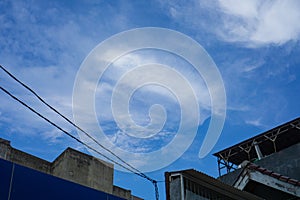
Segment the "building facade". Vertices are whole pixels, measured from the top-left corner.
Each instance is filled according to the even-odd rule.
[[[0,158],[1,164],[0,166],[1,176],[4,176],[3,172],[6,168],[6,174],[9,174],[9,178],[4,180],[0,176],[0,188],[11,188],[2,192],[0,195],[5,193],[10,196],[25,190],[16,184],[18,183],[24,187],[25,182],[21,183],[17,182],[24,176],[24,173],[37,175],[33,176],[26,181],[28,183],[27,190],[32,190],[29,185],[33,185],[41,187],[46,184],[49,187],[53,187],[52,192],[56,188],[55,184],[50,185],[46,183],[50,180],[55,182],[58,184],[63,184],[69,186],[72,188],[81,188],[82,191],[94,191],[93,193],[106,194],[108,199],[119,199],[138,200],[142,199],[132,195],[130,190],[124,189],[120,187],[113,185],[113,179],[114,169],[112,164],[70,148],[68,148],[52,162],[47,161],[26,153],[14,148],[10,145],[10,141],[5,140],[0,138]],[[61,191],[58,187],[56,193],[61,193],[65,192],[70,193],[69,191]],[[78,193],[78,190],[71,190],[75,193]],[[19,192],[13,190],[16,186],[18,191]],[[0,197],[0,199],[7,199],[9,198],[4,198]],[[39,179],[35,179],[35,177],[40,177]],[[81,197],[81,195],[77,195],[77,197]],[[25,198],[29,200],[33,198]],[[15,184],[13,184],[14,179],[15,180]],[[20,175],[21,170],[23,173]],[[50,194],[55,195],[53,192]]]
[[[167,200],[191,200],[214,199],[265,199],[267,200],[300,199],[300,118],[298,118],[253,137],[220,151],[214,154],[217,158],[219,174],[219,178],[215,179],[195,170],[185,170],[165,173],[166,189]]]

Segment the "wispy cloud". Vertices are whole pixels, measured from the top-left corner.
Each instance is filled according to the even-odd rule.
[[[265,127],[263,128],[268,127],[266,125],[262,123],[261,118],[257,118],[252,120],[250,119],[249,119],[245,121],[246,123],[247,124],[252,125],[258,127]]]
[[[30,3],[19,1],[0,1],[0,48],[1,65],[7,66],[10,70],[68,117],[72,119],[72,90],[77,71],[82,61],[97,44],[115,33],[135,27],[152,26],[167,27],[185,33],[195,39],[207,49],[218,65],[226,85],[228,108],[227,120],[255,126],[261,129],[274,124],[276,119],[285,112],[290,112],[289,101],[285,89],[291,85],[296,92],[295,82],[298,78],[297,69],[290,67],[299,63],[299,49],[295,48],[299,39],[299,3],[295,1],[264,1],[260,0],[246,1],[172,1],[159,0],[142,9],[139,3],[107,2],[83,2],[64,5],[59,1],[47,1]],[[147,63],[157,63],[170,65],[180,73],[184,74],[194,89],[200,106],[200,124],[210,116],[210,97],[205,84],[201,77],[187,67],[188,64],[161,54],[158,58],[154,52],[130,54],[115,62],[100,81],[96,93],[95,105],[98,119],[108,138],[100,139],[130,152],[143,153],[158,149],[169,143],[175,137],[180,119],[180,109],[176,98],[169,90],[158,86],[138,88],[129,103],[130,116],[137,125],[144,126],[150,122],[149,109],[153,104],[158,103],[164,106],[168,115],[165,128],[147,142],[130,136],[127,131],[137,131],[134,126],[127,130],[120,130],[111,113],[111,94],[118,79],[125,73],[137,66]],[[0,99],[0,130],[9,130],[12,134],[19,133],[50,144],[57,143],[82,149],[82,146],[71,143],[63,143],[63,136],[46,123],[3,95]],[[0,76],[0,82],[10,88],[16,94],[68,130],[74,131],[55,115],[36,102],[29,94],[11,85],[7,78]],[[147,166],[149,160],[139,156],[127,159],[136,166]],[[182,94],[188,98],[183,103],[188,104],[190,96],[186,95],[186,91],[179,85]],[[102,52],[110,58],[110,54],[117,54],[118,46],[110,52]],[[85,86],[86,91],[93,89],[88,79]],[[93,134],[97,134],[98,127],[88,127]],[[90,122],[94,115],[84,117],[85,122]],[[182,146],[186,141],[185,134],[180,140]],[[152,165],[159,165],[162,160],[158,160]],[[135,87],[129,81],[126,87]],[[133,82],[142,77],[133,77]],[[174,77],[162,77],[169,80]],[[162,116],[152,116],[158,119]],[[290,92],[294,99],[294,93]]]
[[[219,0],[217,1],[191,1],[185,4],[176,3],[171,1],[161,1],[161,3],[167,10],[170,16],[190,28],[199,31],[206,32],[215,34],[221,40],[228,42],[239,43],[249,47],[259,47],[271,44],[281,45],[289,41],[298,41],[300,37],[300,25],[298,22],[300,15],[299,11],[300,7],[300,2],[296,0],[277,0],[273,1],[253,0],[238,1],[232,0]],[[203,15],[205,11],[207,14]]]
[[[1,8],[0,21],[0,46],[2,50],[0,51],[1,65],[7,68],[21,80],[27,84],[52,105],[72,120],[72,90],[77,71],[81,63],[90,50],[103,39],[109,36],[117,29],[126,25],[126,14],[122,13],[115,13],[113,8],[108,3],[105,12],[109,13],[110,18],[103,19],[96,6],[89,7],[89,12],[76,12],[77,7],[66,7],[61,5],[60,2],[35,2],[35,4],[24,1],[2,1],[0,4]],[[14,132],[21,131],[24,135],[27,134],[41,132],[54,133],[54,140],[57,135],[49,127],[44,129],[44,122],[34,115],[22,108],[23,107],[4,95],[0,97],[1,105],[1,122],[8,124],[14,124],[13,121],[19,122],[10,128]],[[65,127],[64,122],[56,115],[44,106],[39,103],[34,97],[19,86],[13,83],[13,81],[1,71],[1,85],[7,87],[13,93],[44,114]],[[88,4],[81,4],[81,7],[92,6]],[[47,136],[41,139],[48,140]]]
[[[217,40],[219,45],[232,45],[233,49],[227,53],[225,48],[222,46],[220,51],[212,49],[213,55],[220,58],[218,65],[221,70],[226,87],[226,91],[228,99],[228,106],[229,112],[227,116],[227,121],[232,121],[249,124],[262,128],[262,124],[269,125],[274,124],[275,119],[280,115],[278,111],[288,106],[287,98],[281,89],[284,85],[297,80],[297,75],[289,73],[297,66],[291,67],[291,63],[296,61],[287,60],[294,54],[292,49],[298,49],[297,45],[300,38],[300,26],[298,22],[300,18],[300,3],[297,1],[263,1],[259,0],[249,1],[191,1],[184,3],[169,1],[159,1],[163,9],[169,14],[170,18],[175,19],[180,26],[196,32],[198,41],[209,47]],[[262,117],[259,121],[255,120],[258,116]],[[212,38],[206,35],[213,35]]]
[[[55,144],[57,144],[61,138],[62,139],[64,136],[64,134],[60,131],[56,129],[54,129],[52,130],[46,131],[42,133],[41,134],[43,138],[44,139],[49,142]]]
[[[255,45],[276,44],[280,45],[292,40],[299,40],[300,34],[300,25],[298,22],[300,15],[299,11],[300,7],[299,1],[293,0],[287,0],[283,1],[279,0],[273,1],[254,1],[250,0],[244,1],[224,1],[222,0],[218,2],[224,15],[223,26],[224,30],[222,34],[223,39],[234,42],[244,42],[250,45],[257,46]]]

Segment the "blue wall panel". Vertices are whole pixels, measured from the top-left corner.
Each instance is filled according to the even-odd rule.
[[[0,199],[8,199],[9,189],[11,178],[13,164],[9,162],[5,161],[1,159],[0,160]]]
[[[10,192],[10,200],[22,200],[26,199],[35,200],[41,200],[39,199],[48,200],[64,199],[81,200],[85,199],[94,200],[124,200],[124,199],[93,189],[74,183],[34,170],[0,159],[0,199],[8,199]]]

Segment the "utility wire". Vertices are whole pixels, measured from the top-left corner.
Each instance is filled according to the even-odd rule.
[[[156,199],[157,200],[159,199],[159,194],[158,190],[157,181],[146,176],[146,175],[138,173],[120,163],[110,158],[97,150],[91,146],[85,143],[73,135],[56,124],[52,121],[47,118],[21,100],[12,94],[4,88],[1,86],[0,85],[0,89],[12,98],[17,101],[24,106],[37,115],[53,126],[55,127],[79,143],[83,145],[89,149],[102,156],[110,161],[127,170],[143,178],[145,178],[150,181],[151,181],[154,186]]]
[[[73,126],[82,132],[89,138],[98,145],[105,150],[114,156],[122,162],[134,170],[142,174],[143,173],[129,164],[113,152],[100,143],[93,137],[92,136],[70,120],[62,114],[56,109],[48,103],[33,90],[28,86],[17,78],[11,73],[2,66],[0,64],[0,68],[5,72],[12,78],[33,94],[39,100],[49,108],[60,116]]]
[[[129,167],[126,167],[118,162],[117,162],[101,153],[97,150],[89,145],[83,142],[79,139],[74,136],[57,125],[39,113],[22,101],[20,100],[2,87],[0,86],[2,91],[6,93],[14,99],[46,121],[60,130],[75,140],[88,148],[93,151],[104,157],[110,161],[131,172],[148,180],[154,185],[155,191],[156,200],[159,200],[159,194],[158,190],[157,181],[149,177],[139,170],[128,163],[120,157],[100,143],[93,137],[88,133],[73,122],[62,114],[56,109],[48,103],[33,90],[28,86],[17,78],[11,73],[7,70],[1,65],[0,64],[0,68],[12,78],[33,94],[39,100],[49,108],[60,116],[73,126],[79,130],[83,133],[94,142],[102,148],[114,156],[122,162],[128,166]]]
[[[56,124],[52,121],[47,118],[34,109],[18,98],[12,94],[7,90],[1,86],[0,85],[0,89],[7,94],[12,98],[20,103],[34,113],[43,119],[47,122],[61,131],[70,137],[75,140],[79,143],[83,145],[93,151],[118,165],[126,169],[131,172],[140,176],[141,175],[137,173],[117,162],[113,160],[107,156],[103,154],[89,145],[81,141],[81,140],[74,136],[70,133],[65,130],[58,125]]]

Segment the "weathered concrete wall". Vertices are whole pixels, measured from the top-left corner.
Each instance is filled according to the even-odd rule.
[[[26,153],[19,150],[15,149],[10,146],[10,142],[6,140],[4,140],[0,138],[0,157],[6,160],[13,162],[17,164],[24,165],[27,167],[46,173],[50,174],[51,164],[51,163],[42,159],[39,158]]]
[[[174,180],[172,176],[172,181],[170,183],[170,194],[173,194],[170,196],[170,200],[179,200],[183,199],[181,197],[181,179],[178,175],[178,177],[174,177]]]
[[[80,184],[112,194],[113,186],[113,165],[100,160],[93,157],[70,148],[68,148],[52,163],[51,172],[54,176],[60,177]]]
[[[273,171],[282,175],[284,175],[295,179],[300,180],[300,143],[298,143],[283,150],[276,153],[272,154],[269,156],[255,162],[255,164]]]
[[[124,189],[117,186],[113,186],[113,192],[112,194],[116,196],[121,197],[128,200],[131,200],[131,191],[129,190]]]
[[[113,186],[113,165],[109,163],[102,161],[91,156],[80,152],[70,148],[66,150],[56,159],[52,163],[44,160],[11,147],[10,142],[2,139],[0,141],[0,157],[6,160],[49,174],[86,186],[99,190],[112,194]]]
[[[133,195],[131,196],[131,200],[145,200],[141,198]]]
[[[55,159],[52,163],[44,160],[11,147],[10,141],[5,140],[0,138],[0,158],[24,166],[61,178],[89,187],[111,194],[128,199],[133,200],[131,199],[141,200],[140,198],[132,196],[130,190],[123,189],[119,187],[113,185],[113,177],[114,171],[113,164],[106,162],[91,156],[70,148],[68,148],[59,156]]]
[[[267,169],[288,177],[298,180],[300,180],[300,143],[299,143],[278,152],[274,153],[255,162],[255,164]],[[241,169],[237,169],[237,170],[219,177],[221,181],[230,185],[234,183],[236,179],[239,175],[241,171]]]
[[[218,179],[224,183],[228,184],[229,185],[233,185],[236,180],[240,174],[243,168],[238,168],[240,169],[236,169],[236,170],[224,175],[220,176]]]
[[[244,191],[246,191],[261,197],[264,199],[269,200],[286,200],[299,199],[297,197],[285,192],[280,191],[282,190],[275,189],[271,187],[267,187],[264,185],[260,183],[256,182],[250,180],[246,187],[245,189],[244,187]]]
[[[0,157],[4,159],[6,159],[10,156],[8,155],[10,152],[10,147],[11,149],[10,142],[10,141],[5,140],[1,138],[0,139]]]
[[[40,171],[46,173],[50,173],[50,169],[51,163],[42,159],[39,158],[26,153],[15,149],[11,149],[10,157],[10,161],[15,163],[19,163],[22,164],[27,163],[27,167]]]
[[[186,199],[191,200],[207,200],[208,198],[203,197],[192,192],[188,190],[186,190]]]

